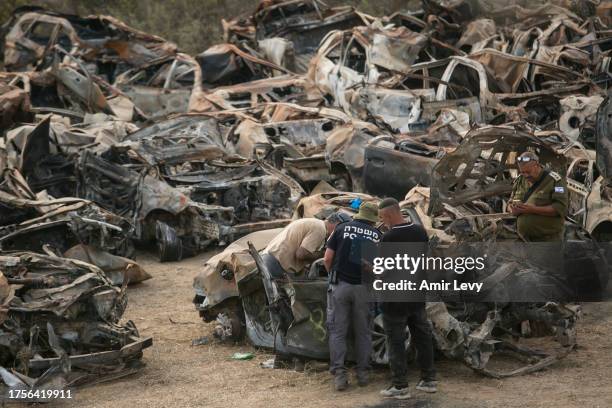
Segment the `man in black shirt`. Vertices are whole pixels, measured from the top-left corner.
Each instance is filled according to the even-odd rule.
[[[425,310],[425,301],[420,302],[386,302],[382,304],[383,323],[389,346],[389,362],[392,375],[392,385],[380,393],[385,397],[400,399],[410,398],[407,379],[407,357],[405,347],[406,325],[408,325],[412,340],[416,346],[417,358],[421,372],[421,378],[415,389],[431,393],[436,391],[435,371],[433,365],[433,346],[431,328]],[[391,229],[381,237],[382,246],[385,242],[406,243],[421,243],[421,245],[415,244],[406,245],[406,251],[410,257],[418,257],[426,253],[428,239],[427,234],[423,227],[414,223],[407,223],[401,212],[398,201],[392,198],[386,198],[380,202],[378,214],[383,223]],[[417,275],[423,276],[423,271],[418,271]]]
[[[353,221],[341,224],[337,227],[327,242],[324,263],[330,277],[327,300],[327,322],[329,338],[330,360],[330,371],[334,376],[334,384],[337,391],[345,390],[348,386],[347,371],[345,366],[346,340],[349,326],[353,327],[357,365],[357,379],[360,386],[367,386],[372,346],[370,324],[370,306],[367,301],[368,291],[361,281],[364,256],[368,245],[374,245],[380,241],[381,232],[372,225],[378,220],[377,204],[366,202],[361,204],[359,211]]]

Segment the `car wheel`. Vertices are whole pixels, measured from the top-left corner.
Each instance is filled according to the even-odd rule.
[[[389,350],[387,340],[387,336],[385,333],[383,325],[382,314],[378,314],[374,319],[372,333],[372,357],[371,359],[374,364],[381,365],[389,365]],[[408,326],[406,326],[406,339],[404,343],[407,354],[408,360],[410,360],[414,357],[411,354],[411,335]]]
[[[156,221],[156,240],[160,262],[179,261],[182,259],[183,252],[182,243],[174,229],[161,221]]]

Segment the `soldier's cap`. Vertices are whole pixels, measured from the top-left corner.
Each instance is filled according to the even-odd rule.
[[[371,202],[365,202],[360,205],[358,214],[354,216],[354,219],[358,219],[368,221],[374,223],[378,222],[378,207],[375,203]]]
[[[539,162],[539,158],[538,157],[535,153],[529,151],[525,151],[527,152],[523,152],[517,159],[517,162],[523,164],[521,163],[535,162]]]

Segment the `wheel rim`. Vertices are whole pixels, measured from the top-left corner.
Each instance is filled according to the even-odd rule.
[[[389,361],[389,350],[387,340],[387,335],[385,334],[382,317],[382,314],[378,314],[374,319],[372,333],[372,362],[379,365],[388,365]],[[410,332],[407,325],[406,328],[406,339],[404,343],[406,352],[408,352],[410,348],[411,338]]]

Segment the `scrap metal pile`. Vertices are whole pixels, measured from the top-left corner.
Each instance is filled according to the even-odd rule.
[[[223,255],[211,259],[195,283],[197,308],[206,320],[219,318],[221,335],[245,330],[254,343],[274,347],[277,341],[249,316],[272,301],[253,294],[252,283],[255,263],[247,248],[253,233],[268,236],[254,246],[263,250],[274,229],[287,225],[293,217],[322,216],[353,201],[391,195],[401,200],[439,242],[517,238],[511,220],[501,218],[516,170],[515,157],[529,148],[541,154],[545,164],[567,175],[571,196],[568,223],[573,241],[609,240],[612,235],[610,105],[607,93],[611,82],[612,8],[608,2],[554,0],[548,3],[516,2],[493,7],[487,0],[423,1],[421,9],[376,18],[349,7],[329,7],[317,0],[262,1],[254,12],[223,21],[224,41],[193,57],[179,51],[175,43],[131,28],[113,17],[64,15],[34,7],[20,7],[2,27],[5,72],[0,72],[0,251],[15,258],[13,251],[29,251],[62,260],[75,258],[90,263],[104,283],[123,286],[150,277],[130,259],[135,246],[155,245],[161,261],[176,261],[216,245],[231,244]],[[516,332],[506,325],[509,308],[495,306],[483,314],[451,314],[442,302],[437,305],[438,346],[442,351],[485,373],[486,355],[495,348],[494,331]],[[323,301],[323,307],[298,318],[287,336],[302,345],[287,350],[318,358],[326,357],[324,318],[324,282],[312,282],[299,291],[308,307]],[[39,333],[58,339],[57,357],[86,352],[75,339],[88,335],[41,326],[20,318],[21,341],[33,348]],[[577,312],[548,305],[524,316],[546,316],[557,327],[572,330]],[[121,315],[110,306],[84,326],[99,318],[114,325]],[[316,326],[317,346],[302,340],[308,331],[299,322]],[[83,299],[91,312],[100,308],[91,290]],[[463,334],[448,345],[450,323]],[[3,269],[9,279],[26,279],[27,265],[15,276]],[[37,298],[25,295],[20,287],[22,307]],[[114,342],[101,341],[116,350],[129,343]],[[23,336],[38,327],[30,342]],[[32,302],[28,310],[44,307]],[[530,320],[516,316],[512,323]],[[77,268],[73,273],[91,274]]]
[[[142,349],[151,345],[151,338],[140,338],[137,329],[131,321],[120,324],[119,321],[127,305],[126,286],[116,287],[103,271],[93,265],[73,259],[30,252],[13,252],[8,255],[0,256],[0,281],[2,297],[1,333],[2,343],[0,375],[6,387],[13,389],[58,390],[83,384],[118,378],[131,374],[139,368]]]

